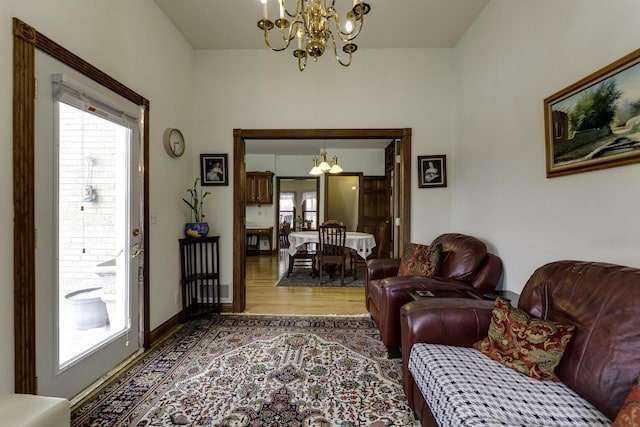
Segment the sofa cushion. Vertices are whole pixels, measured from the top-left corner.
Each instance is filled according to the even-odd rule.
[[[499,298],[495,301],[487,337],[473,344],[474,348],[495,360],[516,371],[536,379],[558,381],[554,371],[561,359],[575,329],[575,326],[567,326],[551,321],[531,317],[527,313],[512,306],[504,300]]]
[[[407,276],[412,275],[429,276],[438,275],[442,253],[442,245],[432,245],[432,246],[410,243],[404,249],[398,272],[398,276]]]
[[[640,376],[633,385],[630,392],[625,401],[622,408],[616,417],[612,424],[612,427],[636,427],[640,426]]]
[[[611,422],[590,403],[561,382],[541,381],[522,375],[487,357],[473,348],[458,347],[433,344],[414,344],[410,354],[408,368],[438,423],[442,426],[484,426],[508,425],[549,427],[560,426],[608,426]]]

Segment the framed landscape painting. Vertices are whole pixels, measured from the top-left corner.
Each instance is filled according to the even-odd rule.
[[[433,155],[431,156],[418,156],[418,176],[419,188],[443,187],[447,187],[446,176],[446,155]]]
[[[227,154],[200,154],[201,180],[201,184],[204,186],[228,186],[228,171]]]
[[[640,162],[640,49],[639,49],[544,100],[545,133],[546,147],[546,172],[548,178],[606,168]]]

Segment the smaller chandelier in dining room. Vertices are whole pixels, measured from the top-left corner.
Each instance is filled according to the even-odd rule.
[[[331,166],[327,161],[327,156],[326,149],[323,149],[320,154],[321,154],[321,162],[322,163],[318,164],[318,158],[313,157],[313,166],[309,173],[311,175],[321,175],[324,173],[337,174],[343,172],[343,169],[339,166],[338,161],[337,155],[334,155],[332,161]]]
[[[304,71],[309,56],[316,61],[325,51],[328,43],[333,50],[334,56],[339,63],[347,68],[351,63],[352,55],[357,49],[357,45],[352,42],[361,32],[364,22],[364,17],[371,9],[370,5],[361,0],[353,0],[353,6],[346,14],[343,27],[338,13],[335,8],[336,0],[296,0],[295,12],[291,13],[285,6],[285,0],[276,0],[279,5],[279,18],[274,21],[270,20],[268,16],[267,0],[261,0],[263,7],[263,18],[257,24],[260,29],[264,31],[265,44],[274,51],[282,51],[287,49],[295,38],[297,41],[297,48],[292,52],[298,61],[298,67],[300,71]],[[281,34],[282,46],[278,47],[272,45],[269,39],[270,31],[274,29]],[[338,56],[337,43],[344,43],[341,50],[348,56],[344,61]]]

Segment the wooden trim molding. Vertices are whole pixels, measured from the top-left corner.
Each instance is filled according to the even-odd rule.
[[[14,18],[14,56],[13,125],[13,172],[14,194],[14,327],[15,393],[33,393],[37,392],[35,353],[35,223],[34,196],[34,161],[35,73],[35,52],[36,32],[33,28]]]
[[[15,382],[14,389],[16,393],[37,394],[36,360],[35,265],[35,183],[34,168],[35,130],[35,49],[40,50],[131,101],[145,108],[142,151],[144,168],[143,247],[149,248],[149,209],[148,205],[149,187],[149,101],[53,41],[19,19],[13,18],[14,61],[13,120],[13,172],[14,194],[14,331]],[[148,348],[150,344],[149,311],[149,254],[148,249],[144,256],[143,313],[143,347]]]
[[[234,129],[233,133],[234,145],[234,210],[233,233],[233,249],[235,254],[233,264],[233,312],[244,312],[246,305],[245,236],[246,215],[245,211],[246,173],[245,159],[246,151],[246,140],[264,140],[283,139],[294,140],[333,139],[378,139],[401,140],[401,173],[399,177],[400,187],[399,201],[400,211],[399,243],[402,249],[410,240],[411,182],[411,128],[391,128],[389,129]]]
[[[245,237],[246,219],[245,213],[246,199],[246,167],[244,159],[245,157],[245,142],[242,136],[242,131],[238,129],[234,129],[233,133],[234,141],[234,209],[233,242],[234,261],[233,274],[233,312],[243,312],[246,305],[246,283],[245,260],[245,247],[246,241]]]

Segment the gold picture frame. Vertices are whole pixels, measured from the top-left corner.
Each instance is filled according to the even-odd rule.
[[[636,163],[640,162],[640,49],[633,52],[562,90],[548,97],[544,101],[545,138],[546,142],[546,174],[549,178]]]

